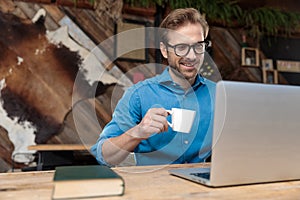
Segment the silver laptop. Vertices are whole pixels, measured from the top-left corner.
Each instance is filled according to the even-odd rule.
[[[238,185],[293,180],[300,179],[300,87],[296,86],[263,84],[255,83],[224,81],[217,82],[215,109],[213,131],[213,141],[211,163],[210,168],[193,168],[175,169],[169,170],[170,174],[213,187]]]

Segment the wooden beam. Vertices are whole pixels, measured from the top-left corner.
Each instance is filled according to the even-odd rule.
[[[79,8],[88,9],[94,9],[95,4],[90,2],[89,0],[75,0],[77,1],[71,0],[17,0],[15,1],[29,2],[33,3],[50,4],[55,4],[59,6],[63,6]]]
[[[123,7],[123,13],[134,15],[141,16],[148,18],[150,18],[154,19],[155,14],[156,12],[156,8],[154,7],[142,8],[144,7],[137,7],[131,6],[127,4],[124,4]]]

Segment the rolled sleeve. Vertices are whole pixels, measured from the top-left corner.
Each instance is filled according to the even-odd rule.
[[[96,158],[97,162],[101,165],[105,165],[111,167],[111,165],[106,162],[103,157],[102,151],[102,147],[104,143],[108,138],[105,139],[100,137],[99,138],[96,143],[96,144],[93,145],[90,150],[91,150],[91,154]]]
[[[112,119],[104,128],[97,141],[96,144],[91,147],[91,152],[95,157],[99,164],[103,165],[112,166],[106,162],[103,156],[102,147],[105,141],[110,138],[119,136],[134,126],[139,122],[140,118],[139,113],[140,115],[139,108],[139,99],[137,93],[132,89],[128,89],[118,103],[113,114]]]

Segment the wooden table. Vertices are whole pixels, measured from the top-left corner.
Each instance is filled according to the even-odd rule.
[[[127,199],[134,200],[146,199],[153,200],[161,200],[165,199],[170,200],[192,199],[215,200],[229,199],[252,200],[260,199],[276,200],[280,199],[287,200],[293,200],[300,199],[300,181],[296,181],[273,183],[240,186],[217,188],[209,188],[168,174],[168,168],[186,167],[205,166],[204,164],[185,164],[183,165],[158,166],[126,167],[113,168],[125,179],[125,194],[122,196],[95,198],[93,200],[97,199],[102,200],[106,199],[119,200]],[[18,200],[22,199],[39,200],[50,200],[52,194],[53,182],[52,182],[54,171],[39,171],[37,172],[28,172],[6,173],[0,174],[0,199]]]
[[[36,150],[37,152],[38,158],[36,170],[38,171],[48,169],[53,169],[57,166],[70,165],[74,164],[74,152],[77,151],[87,151],[87,153],[91,146],[92,145],[74,144],[37,144],[39,145],[34,145],[28,146],[28,150]]]

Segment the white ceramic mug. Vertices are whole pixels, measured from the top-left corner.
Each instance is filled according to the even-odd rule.
[[[185,133],[189,133],[194,121],[195,114],[196,112],[192,110],[183,109],[177,108],[172,108],[171,110],[167,110],[167,111],[171,116],[172,123],[168,122],[169,126],[173,129],[172,130]]]

